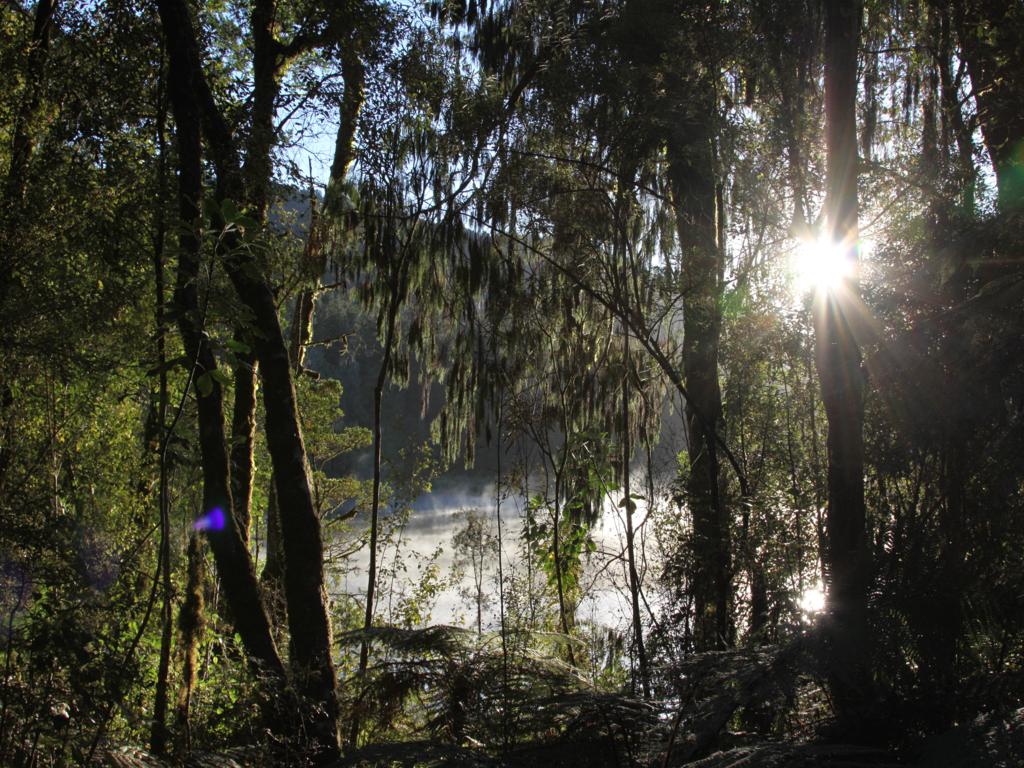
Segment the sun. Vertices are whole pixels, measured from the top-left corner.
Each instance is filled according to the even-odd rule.
[[[820,235],[816,239],[801,241],[791,257],[790,269],[797,289],[801,295],[811,292],[817,293],[834,291],[840,288],[846,280],[854,275],[856,262],[851,249],[846,243],[835,241],[825,235]]]
[[[824,610],[826,602],[826,596],[823,585],[819,584],[807,589],[801,594],[798,604],[802,612],[808,616],[822,612]]]

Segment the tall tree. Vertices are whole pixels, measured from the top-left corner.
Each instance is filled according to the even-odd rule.
[[[255,569],[232,510],[229,460],[225,433],[221,383],[211,374],[218,368],[204,328],[206,302],[199,299],[202,217],[198,206],[203,194],[202,177],[201,109],[197,97],[201,74],[188,65],[188,47],[193,45],[190,20],[184,7],[167,1],[160,6],[167,38],[168,65],[168,92],[174,117],[178,162],[178,198],[181,227],[179,235],[179,260],[175,298],[179,325],[187,356],[194,362],[193,378],[206,377],[204,386],[197,389],[200,446],[203,469],[203,509],[217,518],[209,527],[210,544],[220,573],[225,594],[231,606],[237,630],[250,657],[262,671],[284,681],[284,666],[278,654],[256,580]]]
[[[257,4],[253,21],[255,33],[268,48],[254,75],[253,130],[257,136],[243,167],[240,151],[211,90],[202,67],[198,41],[189,10],[182,0],[162,0],[159,4],[170,61],[170,79],[189,94],[173,101],[178,128],[189,132],[191,145],[197,145],[200,123],[217,173],[215,225],[221,228],[217,250],[238,295],[253,317],[253,345],[264,385],[267,442],[272,461],[285,560],[285,591],[290,637],[291,677],[302,699],[301,709],[308,740],[317,761],[335,760],[339,752],[339,712],[324,578],[322,537],[310,487],[309,474],[292,377],[292,365],[282,332],[272,289],[241,236],[236,206],[249,200],[258,217],[265,202],[263,193],[265,162],[272,145],[267,136],[267,109],[272,113],[277,80],[282,64],[312,43],[298,35],[286,46],[273,38],[273,19],[259,15],[273,12],[269,4]],[[222,430],[222,413],[209,413],[208,424]],[[224,528],[241,541],[233,513]],[[197,200],[201,191],[194,180],[190,197]],[[230,511],[230,486],[221,490]],[[229,474],[218,467],[217,478],[226,480]]]
[[[674,101],[680,113],[667,137],[668,174],[676,213],[684,326],[683,369],[689,397],[687,404],[687,441],[690,464],[687,495],[693,526],[693,571],[689,577],[694,603],[694,644],[699,649],[719,648],[732,644],[730,520],[722,495],[718,438],[724,427],[718,363],[721,326],[721,301],[724,276],[723,251],[719,236],[714,125],[717,120],[714,75],[706,70],[693,80],[681,85]]]
[[[723,232],[720,222],[718,152],[720,63],[709,39],[692,35],[693,25],[721,16],[721,8],[716,2],[703,9],[679,8],[669,2],[639,4],[659,31],[653,37],[660,56],[640,42],[632,45],[638,63],[658,73],[662,86],[650,99],[657,112],[650,117],[656,147],[664,147],[667,187],[674,216],[678,268],[675,275],[683,313],[682,378],[685,385],[687,448],[690,462],[686,498],[692,521],[688,581],[694,611],[693,643],[700,650],[727,647],[733,640],[730,516],[723,494],[723,478],[720,470],[724,425],[719,377],[719,351],[722,322],[721,307],[725,272]]]
[[[815,334],[817,369],[828,423],[828,488],[827,541],[822,557],[827,579],[827,634],[830,646],[830,681],[838,716],[851,728],[857,725],[869,700],[867,609],[868,567],[865,541],[864,452],[863,432],[865,383],[859,342],[854,333],[862,310],[856,273],[858,238],[858,165],[856,119],[857,93],[857,58],[861,21],[860,0],[835,1],[825,5],[825,132],[827,163],[825,211],[826,233],[829,247],[842,249],[842,257],[853,267],[833,290],[819,290],[815,298]]]
[[[16,109],[11,139],[9,164],[4,182],[0,210],[0,310],[5,309],[5,302],[16,268],[20,249],[16,247],[15,236],[29,178],[28,170],[36,139],[33,123],[37,118],[41,106],[45,71],[49,56],[50,42],[54,24],[54,15],[57,3],[53,0],[40,0],[34,10],[31,36],[25,68],[25,87]],[[9,394],[9,388],[5,383],[5,399]]]

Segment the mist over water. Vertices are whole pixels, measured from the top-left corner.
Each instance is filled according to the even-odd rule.
[[[378,548],[377,621],[388,622],[394,615],[396,595],[421,586],[425,570],[432,562],[442,580],[450,580],[453,567],[453,537],[465,524],[464,510],[476,509],[485,516],[491,534],[497,537],[496,480],[499,466],[532,452],[529,446],[515,442],[499,446],[482,435],[498,433],[493,423],[481,435],[472,469],[449,469],[433,480],[432,490],[415,499],[404,526]],[[310,348],[306,363],[324,377],[338,379],[343,385],[341,426],[372,427],[373,389],[382,356],[374,324],[366,321],[348,298],[335,294],[318,299],[314,337],[330,338],[345,330],[356,330],[347,353],[339,355],[321,347]],[[624,553],[625,527],[618,490],[606,500],[590,536],[598,547],[585,564],[582,580],[584,598],[577,610],[577,619],[620,628],[629,626],[630,611]],[[430,425],[444,401],[444,391],[437,383],[424,390],[417,361],[411,360],[409,382],[404,388],[392,385],[385,388],[382,419],[384,478],[409,471],[410,456],[405,452],[430,442]],[[670,393],[662,402],[660,431],[650,446],[637,446],[632,494],[646,496],[650,493],[641,467],[652,469],[658,489],[677,473],[677,453],[686,446],[681,404]],[[501,511],[504,575],[517,568],[525,570],[521,537],[527,499],[503,489]],[[472,587],[471,572],[441,591],[430,613],[430,623],[452,623],[475,627],[475,606],[458,593]],[[348,563],[350,570],[335,583],[336,591],[364,600],[369,552],[365,546]],[[372,452],[369,447],[339,457],[328,466],[329,475],[353,475],[365,480],[372,476]],[[485,629],[498,627],[497,557],[489,558],[483,585],[491,600],[483,619]],[[653,574],[647,574],[640,548],[651,534],[644,524],[648,501],[640,500],[634,518],[641,581],[653,587]],[[369,512],[363,509],[353,522],[356,527],[368,525]],[[382,529],[393,519],[391,509],[381,506]],[[529,483],[529,494],[537,492],[544,483],[538,476]]]
[[[376,614],[378,621],[387,622],[395,606],[389,599],[389,592],[407,592],[421,583],[425,567],[440,546],[441,550],[436,562],[441,577],[447,580],[452,576],[455,553],[452,539],[465,524],[464,510],[476,510],[484,515],[488,531],[497,538],[498,520],[494,485],[463,476],[458,484],[445,483],[443,487],[421,496],[413,505],[407,521],[388,543],[378,549],[378,599]],[[621,629],[628,626],[630,614],[627,592],[621,586],[627,583],[624,562],[625,530],[624,515],[615,498],[606,498],[599,519],[590,533],[598,549],[585,562],[583,580],[585,597],[577,609],[577,620]],[[526,568],[521,540],[527,500],[522,496],[504,494],[501,503],[502,555],[506,578],[513,569],[522,572]],[[430,614],[430,623],[475,627],[475,604],[458,592],[472,593],[472,573],[467,571],[460,581],[451,584],[438,596]],[[501,624],[498,613],[497,556],[489,556],[485,567],[484,590],[490,602],[483,615],[484,630],[494,630]],[[354,570],[344,578],[343,591],[364,599],[369,552],[365,546],[353,559]],[[634,516],[638,547],[648,534],[644,524],[647,514],[647,502],[639,501]],[[405,570],[392,577],[391,571],[396,565]]]

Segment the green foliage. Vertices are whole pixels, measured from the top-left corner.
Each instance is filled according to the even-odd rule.
[[[673,757],[711,766],[729,728],[779,739],[810,735],[830,711],[816,679],[815,623],[800,599],[824,579],[828,463],[826,416],[817,386],[809,296],[795,296],[789,256],[820,222],[824,179],[821,8],[803,0],[693,7],[663,2],[585,4],[440,2],[421,8],[371,3],[271,2],[287,65],[279,72],[266,222],[242,200],[206,193],[198,286],[202,327],[216,366],[196,373],[174,328],[175,128],[168,115],[167,60],[153,9],[133,1],[58,5],[49,46],[32,39],[35,9],[8,4],[0,15],[0,559],[0,764],[85,764],[109,743],[147,741],[160,651],[159,480],[167,470],[171,609],[203,635],[171,655],[170,698],[176,700],[185,656],[196,673],[188,709],[171,734],[179,752],[263,743],[262,689],[246,660],[216,578],[189,582],[185,552],[192,522],[203,515],[195,398],[232,390],[261,340],[224,267],[236,264],[267,281],[287,332],[296,293],[321,277],[342,290],[318,295],[315,339],[295,384],[316,510],[320,515],[347,712],[361,712],[363,747],[351,760],[499,764],[647,764]],[[1024,431],[1022,216],[1012,203],[1014,163],[989,173],[999,119],[1019,143],[1020,99],[987,98],[1017,87],[1016,11],[992,23],[998,3],[865,3],[859,88],[862,227],[862,303],[855,330],[869,387],[864,428],[871,661],[881,739],[944,729],[981,711],[1019,708],[1024,643],[1022,510]],[[685,350],[698,315],[721,313],[715,372],[722,395],[720,486],[731,610],[740,648],[693,657],[696,590],[691,454],[671,434],[684,428]],[[487,509],[463,512],[449,575],[441,546],[415,553],[407,536],[414,503],[454,461],[473,465],[481,439],[500,453],[503,514],[525,498],[522,526],[508,514],[500,553]],[[706,304],[696,307],[675,206],[688,200],[670,176],[665,136],[713,136],[720,274]],[[253,135],[253,3],[191,2],[200,24],[204,72],[240,146]],[[352,95],[338,69],[353,52],[367,71],[351,176],[318,207],[329,271],[309,264],[307,201],[319,199],[300,156]],[[609,593],[629,583],[613,514],[635,514],[644,631],[660,706],[623,697],[636,653],[631,622],[607,627],[578,615],[601,575]],[[368,401],[379,375],[385,406],[385,467],[377,615],[386,625],[363,635],[360,599],[343,586],[365,544],[370,482],[353,472],[371,444]],[[270,467],[262,409],[257,413],[251,547],[259,566],[266,560]],[[428,624],[449,589],[475,609],[477,633]],[[732,747],[733,762],[812,758],[776,743]],[[353,645],[374,641],[367,680],[355,683]],[[287,612],[274,610],[276,641],[288,643]],[[626,463],[634,470],[629,499],[619,490]],[[697,82],[711,84],[709,103],[694,96]],[[207,144],[204,174],[218,175]],[[167,378],[164,424],[158,387]]]
[[[576,759],[605,765],[596,744],[613,743],[616,753],[637,749],[641,730],[651,725],[656,710],[624,697],[605,694],[584,684],[563,665],[525,652],[506,661],[493,641],[475,642],[471,633],[452,627],[438,626],[420,630],[374,629],[369,635],[385,656],[373,669],[374,682],[361,704],[371,729],[390,725],[391,733],[408,738],[430,736],[435,743],[472,747],[475,760],[502,759],[509,765],[539,754],[557,756],[579,750]],[[400,744],[369,747],[355,754],[352,759],[385,759],[388,754],[401,754]],[[359,642],[362,632],[342,637],[344,643]],[[425,745],[412,741],[421,752]]]
[[[499,551],[496,535],[492,532],[489,518],[478,509],[464,509],[456,513],[456,517],[465,522],[452,537],[451,543],[453,552],[452,573],[452,582],[456,584],[464,581],[467,575],[471,578],[470,586],[460,586],[458,592],[464,603],[475,610],[478,635],[482,632],[482,615],[492,607],[494,600],[484,587],[485,577]]]

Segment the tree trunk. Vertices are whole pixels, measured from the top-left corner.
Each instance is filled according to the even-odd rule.
[[[644,642],[640,605],[640,585],[636,564],[633,513],[635,505],[632,500],[630,482],[631,478],[630,465],[633,451],[630,436],[630,377],[632,373],[632,362],[630,357],[629,330],[624,328],[624,357],[623,400],[622,414],[623,424],[623,448],[622,461],[623,483],[623,499],[625,503],[625,519],[626,549],[632,612],[632,623],[635,649],[638,665],[642,692],[645,699],[651,698],[650,681]],[[652,504],[653,500],[649,498],[648,505]],[[627,288],[625,295],[630,295]]]
[[[6,300],[16,274],[18,256],[22,249],[17,246],[19,224],[29,177],[29,165],[34,147],[34,136],[32,125],[40,111],[45,70],[49,55],[49,48],[54,16],[57,4],[56,0],[39,0],[35,6],[32,37],[28,56],[25,89],[14,118],[8,170],[3,189],[3,196],[0,200],[0,311],[5,310]]]
[[[280,52],[280,45],[275,36],[275,0],[254,0],[250,17],[253,51],[253,83],[251,123],[245,147],[245,162],[242,174],[250,215],[262,224],[265,220],[270,199],[271,182],[273,178],[271,150],[274,144],[275,132],[273,123],[280,87],[279,78],[284,59]]]
[[[284,579],[284,559],[280,517],[275,487],[276,483],[272,474],[270,481],[266,513],[266,558],[260,581],[266,591],[270,607],[275,615],[274,620],[278,618],[276,614],[283,606],[275,596],[283,589]]]
[[[382,461],[382,442],[381,411],[383,394],[389,373],[399,308],[398,283],[396,279],[390,292],[382,360],[374,390],[373,431],[373,470],[367,587],[363,629],[366,633],[373,627],[374,606],[376,585],[377,553]],[[362,682],[368,667],[370,644],[368,638],[364,637],[361,642],[357,677]],[[360,721],[358,714],[353,718],[349,738],[350,745],[356,748]]]
[[[325,208],[323,216],[316,216],[315,198],[312,202],[309,236],[305,255],[306,285],[301,291],[296,301],[292,332],[292,356],[297,372],[302,370],[306,345],[311,338],[315,303],[315,290],[325,267],[322,249],[325,241],[327,228],[340,223],[342,213],[340,201],[343,186],[355,157],[355,140],[359,115],[365,101],[365,71],[356,42],[352,42],[342,53],[342,75],[345,88],[329,181],[325,195]]]
[[[814,304],[817,367],[828,426],[828,500],[826,545],[822,556],[828,587],[826,634],[830,645],[830,685],[838,717],[851,729],[863,724],[864,706],[869,702],[870,678],[867,663],[867,568],[865,544],[864,458],[863,451],[864,378],[859,347],[852,331],[853,313],[859,310],[859,283],[854,274],[833,291],[819,291]],[[857,156],[856,137],[857,56],[861,15],[860,0],[826,3],[825,90],[827,168],[825,213],[830,239],[848,250],[848,258],[855,261],[858,232]]]
[[[266,417],[265,431],[273,468],[285,558],[285,590],[291,642],[290,646],[294,683],[307,700],[308,731],[320,752],[317,758],[327,761],[337,758],[339,713],[323,567],[323,548],[319,518],[314,507],[288,352],[281,330],[272,293],[265,281],[253,277],[251,264],[231,263],[233,256],[228,256],[229,275],[240,297],[253,313],[256,327],[255,349],[263,374]]]
[[[209,390],[196,392],[199,423],[199,437],[203,471],[203,508],[206,515],[218,510],[223,526],[211,526],[208,535],[226,597],[231,605],[239,635],[252,662],[264,673],[283,681],[284,668],[273,640],[250,556],[232,513],[229,462],[224,432],[224,419],[221,387],[215,379],[208,377]],[[166,0],[159,5],[169,53],[169,93],[175,118],[179,163],[179,205],[182,228],[179,240],[179,266],[175,294],[179,326],[187,355],[193,361],[197,378],[216,369],[216,361],[205,337],[203,326],[205,307],[200,307],[198,285],[200,268],[199,211],[197,204],[202,197],[200,122],[199,108],[194,99],[196,71],[188,66],[183,48],[190,43],[191,27],[181,24],[178,3]]]
[[[721,327],[722,253],[719,241],[714,142],[715,90],[709,75],[695,81],[678,84],[676,108],[682,113],[674,117],[667,141],[669,173],[680,251],[684,317],[683,372],[689,397],[686,410],[690,472],[688,498],[693,520],[693,570],[690,577],[695,609],[694,642],[698,651],[726,647],[732,644],[731,602],[730,523],[721,495],[717,435],[722,425],[722,410],[718,371],[719,340]]]
[[[253,3],[250,18],[253,40],[253,87],[251,126],[246,143],[246,162],[242,172],[244,177],[248,214],[261,225],[265,224],[271,196],[272,166],[271,152],[275,134],[273,122],[279,90],[279,74],[285,60],[279,54],[280,46],[275,36],[275,12],[273,0],[257,0]],[[253,477],[258,379],[258,364],[254,351],[240,355],[235,374],[235,396],[232,425],[232,475],[236,516],[247,540],[251,519],[252,481]],[[272,475],[267,513],[267,558],[261,580],[268,591],[266,596],[271,608],[271,619],[276,621],[280,586],[283,582],[283,555]],[[251,335],[236,328],[235,341],[248,344]]]
[[[240,246],[237,231],[226,229],[219,241],[222,258],[236,292],[251,313],[254,328],[253,343],[263,376],[267,443],[271,457],[280,514],[285,560],[285,591],[290,632],[293,681],[300,696],[306,734],[316,762],[331,762],[339,757],[339,713],[324,576],[320,522],[313,503],[288,350],[281,329],[272,290],[247,251]],[[179,77],[188,81],[199,100],[200,112],[218,177],[217,202],[245,200],[245,190],[241,168],[231,135],[203,75],[197,41],[189,12],[183,0],[160,0],[159,4],[173,69],[179,68]],[[236,528],[232,514],[231,527]]]
[[[254,353],[239,353],[235,373],[234,400],[232,412],[231,469],[233,513],[244,542],[248,546],[250,533],[256,423],[257,365]],[[236,333],[235,340],[242,341],[241,334]]]
[[[1021,105],[1024,101],[1024,10],[1019,3],[1005,0],[967,0],[953,4],[962,57],[967,65],[977,105],[978,121],[995,170],[1000,208],[1004,210],[1021,205],[1024,200],[1024,110]]]
[[[179,613],[180,644],[182,651],[182,686],[177,704],[176,721],[182,742],[183,751],[187,754],[192,749],[190,720],[191,698],[197,675],[197,654],[204,623],[204,590],[205,574],[204,559],[201,542],[197,535],[193,534],[189,540],[187,564],[187,580],[185,598]]]
[[[507,749],[509,741],[509,719],[510,715],[509,700],[508,639],[507,635],[503,551],[502,500],[502,464],[504,429],[504,387],[500,386],[498,393],[496,471],[495,494],[495,513],[497,528],[497,569],[502,661],[502,691],[503,695],[501,713],[502,725],[501,729],[503,750]],[[524,486],[528,485],[526,478],[528,474],[528,467],[524,467]],[[523,497],[529,499],[528,488],[524,487]],[[529,570],[530,553],[526,554],[527,566]],[[526,599],[529,603],[529,585]],[[530,574],[528,569],[527,576],[529,584]]]
[[[567,660],[572,667],[576,666],[572,644],[567,606],[565,597],[561,564],[560,530],[561,514],[560,486],[556,481],[556,491],[554,503],[554,514],[552,540],[553,548],[552,552],[555,570],[557,595],[561,628],[566,640]]]
[[[166,124],[167,106],[164,94],[164,72],[161,66],[157,110],[157,139],[158,149],[156,217],[153,258],[155,285],[155,311],[157,362],[159,370],[159,385],[157,423],[159,482],[158,498],[160,529],[160,568],[163,591],[161,613],[161,639],[150,742],[152,751],[159,755],[165,752],[168,735],[166,722],[173,628],[172,613],[172,591],[170,557],[170,534],[168,472],[166,457],[166,420],[168,401],[168,387],[166,357],[165,285],[164,250],[166,235],[165,209],[167,188],[166,173]]]
[[[5,205],[18,207],[23,199],[28,179],[28,165],[34,146],[34,139],[31,125],[40,108],[42,97],[41,88],[43,75],[48,58],[53,19],[57,4],[56,0],[38,0],[34,12],[32,37],[28,58],[26,91],[15,117],[11,148],[11,155],[4,192]]]
[[[977,171],[974,162],[974,147],[970,129],[965,123],[959,95],[960,78],[953,74],[952,34],[949,7],[941,0],[936,0],[930,11],[939,15],[939,35],[936,54],[936,64],[939,73],[942,115],[944,127],[944,144],[956,143],[957,155],[956,162],[958,183],[961,190],[962,208],[969,213],[973,213],[975,206]]]

